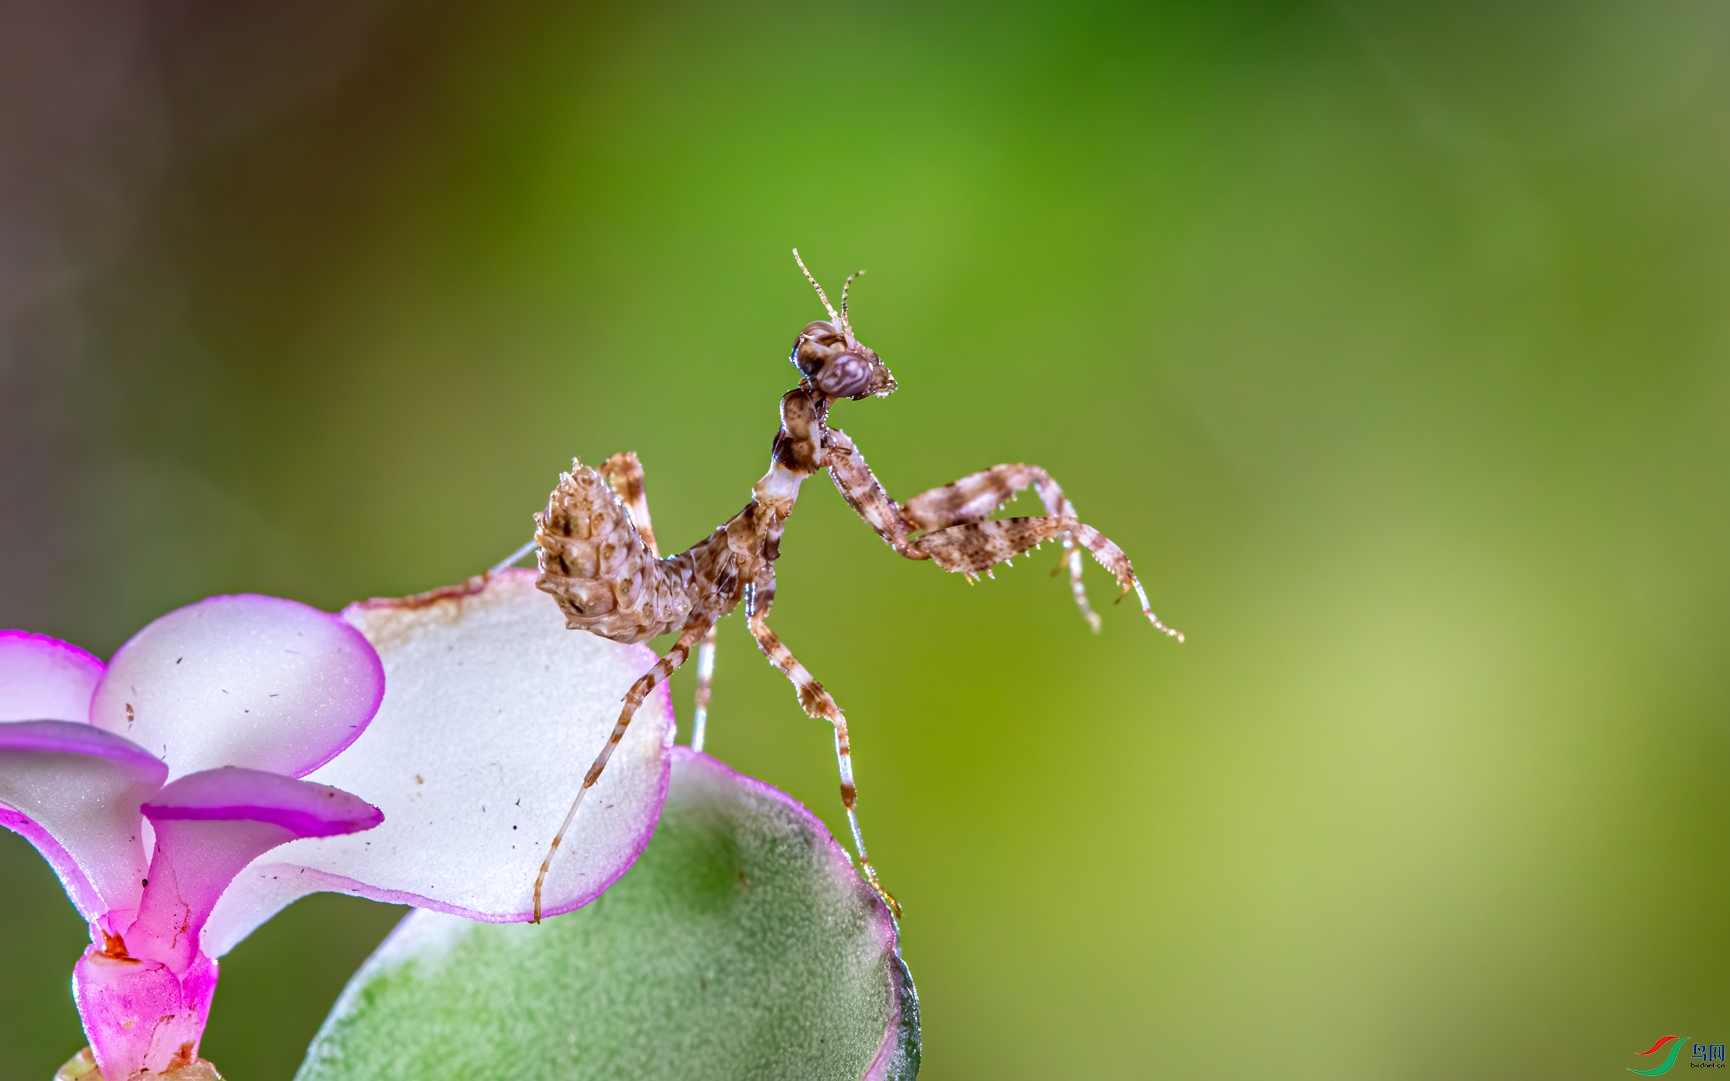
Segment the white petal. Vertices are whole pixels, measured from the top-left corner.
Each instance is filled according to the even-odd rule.
[[[0,823],[28,838],[55,869],[74,904],[89,922],[102,922],[110,933],[122,932],[138,905],[147,863],[140,803],[161,787],[167,767],[132,742],[81,722],[45,720],[0,723]]]
[[[427,597],[352,606],[344,614],[372,640],[384,664],[388,689],[377,715],[360,740],[310,778],[351,792],[383,809],[385,823],[365,834],[297,841],[265,855],[243,872],[218,904],[204,935],[206,952],[219,956],[290,900],[316,890],[336,890],[498,922],[528,919],[536,870],[584,774],[612,731],[624,692],[656,659],[650,650],[567,629],[554,601],[534,588],[533,571],[513,571]],[[674,720],[665,684],[644,702],[598,784],[590,792],[555,861],[543,895],[547,915],[570,910],[594,898],[629,868],[651,836],[667,791]]]
[[[90,722],[137,742],[169,764],[172,779],[211,768],[239,766],[301,777],[329,760],[363,731],[382,695],[382,674],[377,657],[364,639],[340,618],[293,601],[272,597],[242,595],[213,597],[165,615],[147,626],[117,652],[95,693],[90,712]]]
[[[101,662],[81,649],[56,639],[19,631],[0,631],[0,722],[53,719],[88,723],[91,697],[104,671]]]

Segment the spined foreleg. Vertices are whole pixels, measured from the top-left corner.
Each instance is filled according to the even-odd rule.
[[[899,553],[911,559],[932,559],[945,569],[974,577],[1050,539],[1063,545],[1075,602],[1096,632],[1101,623],[1088,602],[1082,579],[1081,548],[1085,547],[1117,579],[1124,592],[1135,590],[1145,615],[1155,627],[1181,641],[1183,635],[1165,626],[1152,612],[1144,590],[1122,550],[1096,530],[1078,521],[1074,507],[1048,472],[1036,465],[1002,464],[916,495],[903,506],[889,497],[845,432],[830,428],[825,443],[826,463],[836,484],[851,506]],[[1033,487],[1047,511],[1045,517],[987,521],[988,517],[1020,492]]]
[[[909,527],[931,533],[984,520],[1022,491],[1032,486],[1040,498],[1049,518],[1070,522],[1077,517],[1074,508],[1053,478],[1040,466],[1015,463],[1001,464],[916,495],[901,511]],[[1088,601],[1083,580],[1080,550],[1073,530],[1061,529],[1033,543],[1042,543],[1044,539],[1057,539],[1064,550],[1063,564],[1067,565],[1074,600],[1095,633],[1101,631],[1101,622]],[[919,540],[914,542],[917,547],[929,551]]]
[[[1097,530],[1072,518],[1032,517],[972,522],[926,533],[913,542],[942,569],[964,574],[971,580],[1052,538],[1087,549],[1117,580],[1125,593],[1134,590],[1146,617],[1158,629],[1182,642],[1183,634],[1163,624],[1152,611],[1146,593],[1121,549]],[[1071,548],[1069,557],[1078,602],[1098,627],[1079,585],[1079,550]]]

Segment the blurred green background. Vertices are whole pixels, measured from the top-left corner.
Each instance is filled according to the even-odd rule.
[[[893,398],[838,406],[835,416],[899,497],[1000,461],[1038,461],[1131,557],[1184,646],[1158,636],[1090,569],[1106,632],[1091,636],[1043,554],[977,586],[893,556],[821,480],[807,487],[784,543],[777,629],[849,712],[872,855],[906,908],[905,947],[924,999],[926,1078],[1619,1077],[1660,1034],[1730,1039],[1730,664],[1730,10],[1717,0],[1163,5],[320,3],[5,6],[0,19],[0,622],[65,636],[105,655],[153,616],[214,591],[272,591],[327,607],[459,581],[512,549],[569,457],[639,451],[663,543],[683,547],[738,509],[765,466],[793,335],[820,311],[787,252],[796,243],[825,283],[863,265],[854,322],[901,380]],[[324,1009],[398,911],[347,899],[309,899],[229,956],[204,1051],[235,1079],[287,1080]],[[0,840],[0,1076],[42,1079],[81,1043],[66,984],[84,932],[39,859],[10,834]],[[710,749],[839,822],[829,738],[731,620],[722,630]],[[689,675],[674,690],[688,728]]]

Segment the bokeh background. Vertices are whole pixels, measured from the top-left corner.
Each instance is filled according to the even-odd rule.
[[[1730,10],[1717,0],[976,5],[271,2],[0,3],[0,622],[67,637],[105,655],[151,617],[214,591],[272,591],[326,607],[458,581],[511,551],[571,455],[642,454],[658,534],[682,546],[737,510],[765,465],[793,334],[820,311],[787,252],[796,243],[825,282],[865,265],[853,312],[903,389],[835,414],[900,497],[999,461],[1038,461],[1135,560],[1180,647],[1116,606],[1093,637],[1041,555],[977,586],[892,556],[823,481],[807,486],[783,549],[778,630],[849,711],[872,853],[907,909],[906,950],[924,999],[926,1078],[1298,1078],[1617,1077],[1660,1034],[1730,1039],[1730,303]],[[399,910],[328,896],[301,902],[230,955],[204,1050],[233,1078],[287,1080],[326,1007]],[[35,854],[9,834],[0,841],[0,1076],[41,1079],[82,1043],[66,983],[84,931]],[[710,749],[839,821],[829,740],[733,620],[723,628]]]

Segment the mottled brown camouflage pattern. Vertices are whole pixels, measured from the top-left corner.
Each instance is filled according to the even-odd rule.
[[[698,740],[708,701],[715,624],[744,602],[750,631],[765,655],[793,682],[802,709],[834,727],[842,795],[863,873],[897,914],[900,908],[882,888],[868,859],[855,811],[856,797],[846,720],[836,702],[769,627],[781,537],[804,479],[825,469],[851,507],[900,555],[974,578],[1051,539],[1062,544],[1076,602],[1096,631],[1100,626],[1082,587],[1080,549],[1084,548],[1115,577],[1123,592],[1136,591],[1147,619],[1164,632],[1182,640],[1154,616],[1127,557],[1114,543],[1080,520],[1058,484],[1038,465],[1002,464],[917,495],[903,505],[891,499],[847,434],[826,424],[834,400],[887,396],[896,386],[886,364],[854,337],[845,308],[837,314],[814,279],[810,279],[831,318],[809,323],[796,339],[790,358],[804,378],[780,400],[781,424],[772,444],[770,469],[753,488],[751,501],[734,517],[686,552],[662,558],[655,547],[640,463],[634,453],[614,454],[598,471],[575,461],[536,516],[540,588],[557,600],[569,626],[623,642],[641,642],[678,630],[679,640],[628,692],[616,727],[597,757],[550,848],[534,889],[538,920],[541,883],[587,789],[596,782],[644,697],[683,664],[700,640],[705,651],[698,691]],[[1045,516],[991,520],[989,515],[1030,486],[1044,504]]]

